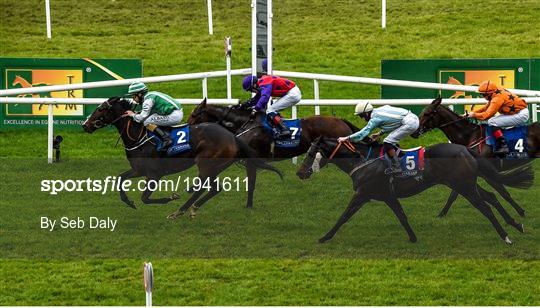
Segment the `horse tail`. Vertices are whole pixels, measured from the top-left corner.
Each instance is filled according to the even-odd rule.
[[[272,171],[279,175],[281,179],[283,179],[283,175],[281,171],[273,166],[264,161],[263,159],[259,158],[255,150],[254,150],[245,142],[237,137],[235,137],[236,144],[239,150],[239,157],[245,160],[246,164],[250,164],[257,168]]]
[[[487,159],[481,156],[473,151],[469,150],[469,151],[476,159],[478,164],[479,170],[484,178],[488,178],[506,186],[521,189],[527,189],[532,187],[534,179],[534,171],[530,162],[513,169],[504,171],[498,171],[492,163]]]
[[[353,133],[359,131],[360,129],[349,121],[345,119],[341,119],[352,131]]]

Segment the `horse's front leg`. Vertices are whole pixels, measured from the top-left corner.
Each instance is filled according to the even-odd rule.
[[[257,168],[253,165],[248,162],[246,162],[246,168],[248,181],[248,185],[247,190],[248,188],[248,194],[246,207],[251,209],[253,206],[253,198],[255,187],[257,175]]]
[[[369,201],[369,199],[361,195],[357,192],[353,197],[349,203],[348,207],[346,209],[342,214],[332,229],[329,231],[321,238],[319,240],[320,243],[323,243],[333,238],[334,236],[341,226],[349,220],[365,203]]]
[[[446,216],[450,208],[457,198],[459,194],[456,191],[452,190],[450,195],[449,196],[445,205],[438,215],[437,217],[441,218],[445,216]]]
[[[146,179],[146,183],[145,190],[142,195],[141,199],[144,204],[166,204],[174,200],[179,199],[179,195],[177,193],[173,193],[170,197],[154,199],[151,199],[150,197],[154,191],[158,188],[159,188],[159,184],[158,181],[159,181],[161,177],[159,176],[147,176]],[[149,188],[154,187],[154,190]]]
[[[123,189],[123,183],[126,179],[133,178],[139,176],[139,173],[135,170],[133,168],[122,173],[118,176],[120,183],[120,187],[119,192],[121,200],[125,203],[130,207],[136,210],[136,206],[134,201],[130,200],[126,193]]]

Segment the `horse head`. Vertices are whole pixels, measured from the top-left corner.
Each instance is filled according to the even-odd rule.
[[[207,122],[217,123],[231,131],[236,133],[238,129],[250,119],[250,112],[244,108],[242,104],[227,106],[207,105],[206,97],[193,111],[188,118],[188,123],[191,125]]]
[[[202,102],[198,105],[196,107],[192,112],[189,117],[187,122],[191,125],[208,122],[215,122],[213,116],[207,111],[209,111],[209,107],[207,105],[207,98],[204,98]]]
[[[91,133],[98,129],[112,124],[121,118],[126,111],[131,109],[131,103],[127,100],[120,97],[112,97],[98,106],[94,112],[90,114],[82,125],[83,129],[88,133]]]
[[[423,109],[419,117],[419,127],[411,136],[414,138],[418,138],[420,135],[440,126],[443,120],[439,112],[439,108],[442,102],[442,98],[439,96]]]

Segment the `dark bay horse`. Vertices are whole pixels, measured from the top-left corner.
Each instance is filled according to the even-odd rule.
[[[193,125],[198,123],[211,122],[217,123],[223,126],[243,140],[252,148],[256,151],[259,157],[269,160],[280,160],[295,157],[305,153],[309,148],[312,141],[320,136],[338,138],[336,137],[348,136],[359,129],[347,121],[333,117],[325,116],[313,116],[301,119],[301,139],[298,147],[292,148],[286,148],[274,147],[272,137],[263,126],[264,113],[259,113],[252,119],[250,110],[230,106],[208,105],[204,101],[196,107],[188,119],[188,123]],[[248,184],[255,186],[256,174],[251,174],[252,181]],[[248,207],[252,206],[250,201]]]
[[[420,115],[419,129],[411,135],[416,138],[422,134],[433,129],[440,128],[451,142],[467,146],[483,157],[489,158],[493,158],[492,161],[497,168],[502,170],[514,168],[527,163],[529,160],[523,159],[502,160],[494,157],[491,147],[486,144],[486,136],[481,126],[470,122],[447,107],[441,104],[442,100],[440,97],[433,101],[430,105],[426,106]],[[529,156],[535,158],[540,156],[540,123],[536,122],[529,125],[529,132],[527,140],[528,146]],[[505,200],[509,202],[520,216],[524,216],[525,212],[523,208],[518,205],[503,186],[493,183],[493,187],[498,191]],[[445,216],[458,195],[456,191],[452,191],[445,206],[439,214],[439,218]]]
[[[248,175],[255,173],[257,169],[264,169],[273,171],[282,176],[281,172],[257,157],[256,153],[244,142],[222,127],[212,123],[207,123],[190,126],[190,140],[191,150],[180,153],[172,157],[166,157],[166,154],[157,151],[144,126],[123,115],[125,111],[131,109],[130,102],[118,97],[113,97],[101,104],[88,118],[82,125],[86,132],[91,133],[100,128],[113,124],[117,129],[124,144],[126,156],[130,163],[131,169],[122,173],[118,176],[123,183],[125,179],[145,176],[148,184],[151,180],[157,181],[163,176],[180,172],[185,170],[196,164],[199,171],[198,177],[204,182],[208,180],[211,186],[207,193],[201,197],[204,192],[203,188],[193,192],[192,196],[176,211],[167,217],[173,219],[183,214],[193,205],[192,214],[207,201],[219,193],[218,183],[214,181],[219,174],[232,164],[244,158]],[[141,197],[143,203],[148,204],[152,203],[165,204],[179,197],[174,194],[169,198],[151,199],[150,197],[153,191],[147,186]],[[120,198],[129,206],[135,209],[135,204],[127,196],[125,191],[120,190]],[[248,197],[253,195],[254,186],[248,186]]]
[[[377,200],[385,202],[395,214],[406,231],[411,242],[416,242],[417,238],[408,222],[407,218],[398,199],[413,196],[437,184],[443,184],[455,190],[464,197],[490,221],[501,238],[508,244],[512,243],[507,233],[497,220],[490,208],[484,201],[483,196],[491,194],[477,185],[477,179],[480,172],[488,175],[499,182],[511,186],[531,186],[533,173],[528,165],[524,169],[506,174],[501,174],[488,162],[481,158],[474,157],[465,146],[453,144],[438,144],[425,149],[425,166],[421,177],[395,178],[391,179],[385,172],[388,167],[388,162],[378,157],[367,159],[373,153],[379,153],[382,146],[375,142],[364,144],[355,143],[353,150],[344,146],[336,149],[338,142],[334,139],[327,139],[321,138],[313,142],[297,174],[302,179],[309,178],[314,161],[317,153],[322,154],[321,167],[330,162],[334,163],[343,171],[349,174],[353,180],[355,193],[347,208],[338,220],[336,224],[319,242],[325,242],[331,239],[342,225],[348,221],[364,204],[371,200]],[[501,214],[507,223],[523,233],[522,225],[514,221],[499,204],[498,208],[502,209]]]

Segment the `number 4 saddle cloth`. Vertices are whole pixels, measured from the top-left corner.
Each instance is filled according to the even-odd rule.
[[[505,129],[503,129],[503,135],[505,138],[509,149],[509,153],[504,157],[507,159],[524,159],[529,158],[528,149],[528,126],[524,125]],[[490,126],[482,126],[485,131],[486,140],[486,144],[491,146],[493,150],[495,149],[496,141],[493,135],[494,128]]]

